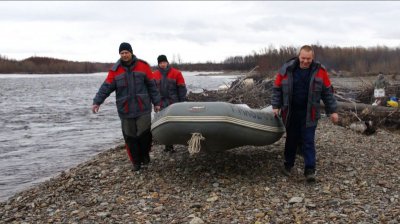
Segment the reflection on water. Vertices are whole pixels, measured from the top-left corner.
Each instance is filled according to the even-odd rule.
[[[88,159],[98,153],[114,146],[122,141],[120,122],[116,111],[114,93],[109,97],[101,107],[99,114],[92,114],[91,109],[92,100],[99,87],[106,77],[106,73],[74,75],[65,74],[61,75],[0,75],[0,200],[4,200],[16,192],[48,178]],[[204,89],[216,89],[219,85],[233,81],[234,77],[230,76],[196,76],[197,72],[183,72],[189,91],[198,92]]]

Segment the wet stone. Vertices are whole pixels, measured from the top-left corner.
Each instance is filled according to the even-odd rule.
[[[300,203],[304,200],[303,199],[302,197],[292,197],[288,202],[289,204]]]

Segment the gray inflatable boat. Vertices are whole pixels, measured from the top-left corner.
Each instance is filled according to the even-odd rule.
[[[189,145],[189,152],[191,145],[190,141],[196,134],[198,137],[198,147],[207,151],[221,151],[241,146],[248,145],[260,146],[272,144],[280,139],[285,132],[285,128],[280,118],[274,117],[273,113],[265,110],[250,109],[247,105],[240,105],[223,102],[183,102],[173,104],[161,111],[155,114],[152,121],[151,130],[153,137],[158,143],[168,145],[178,144]]]

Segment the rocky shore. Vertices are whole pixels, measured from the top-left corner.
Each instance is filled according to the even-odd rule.
[[[125,150],[121,145],[97,155],[88,161],[30,189],[17,194],[5,202],[0,203],[0,223],[201,223],[400,223],[400,145],[400,135],[379,129],[375,134],[368,136],[357,133],[347,128],[331,124],[327,119],[322,119],[317,130],[317,183],[307,184],[304,179],[302,158],[298,157],[294,172],[291,177],[285,177],[279,171],[282,163],[284,138],[272,145],[260,147],[243,147],[216,154],[201,153],[190,157],[186,146],[177,146],[177,152],[170,154],[163,153],[162,146],[155,144],[151,154],[152,162],[148,167],[138,172],[133,172]]]

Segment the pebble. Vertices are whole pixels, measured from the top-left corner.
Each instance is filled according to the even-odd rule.
[[[158,214],[162,213],[163,209],[164,211],[164,206],[159,206],[153,209],[154,214],[155,213]]]
[[[303,199],[302,197],[292,197],[288,202],[289,204],[300,203],[304,200]]]
[[[220,198],[217,196],[212,196],[214,197],[207,198],[207,202],[214,202],[218,200]]]
[[[193,224],[203,224],[204,222],[201,218],[195,217],[188,223]]]
[[[263,218],[265,215],[265,213],[256,213],[255,216],[257,218]]]
[[[102,218],[103,218],[107,217],[111,215],[109,212],[98,212],[96,215]]]
[[[275,203],[279,203],[282,201],[278,198],[274,198],[270,201],[272,202]]]
[[[316,204],[312,203],[308,203],[307,205],[306,203],[306,207],[311,208],[316,208],[317,207]]]

